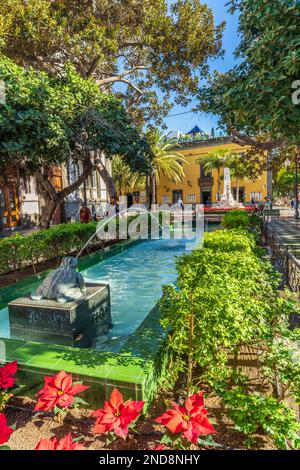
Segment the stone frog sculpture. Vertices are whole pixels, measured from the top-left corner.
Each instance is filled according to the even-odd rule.
[[[75,269],[78,264],[77,258],[71,257],[67,257],[62,260],[61,266],[49,274],[35,292],[31,293],[31,299],[36,300],[48,299],[49,300],[55,300],[61,303],[69,302],[80,298],[86,290],[83,277]]]

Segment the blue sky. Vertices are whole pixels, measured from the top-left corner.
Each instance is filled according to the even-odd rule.
[[[224,72],[232,68],[235,64],[233,53],[237,46],[239,41],[237,32],[238,24],[238,16],[229,14],[225,5],[228,0],[202,0],[206,3],[213,9],[216,23],[219,23],[225,20],[226,22],[226,28],[223,35],[223,49],[225,50],[224,57],[210,62],[211,71],[216,70]],[[209,132],[212,127],[217,127],[217,117],[198,113],[188,114],[172,117],[165,118],[165,124],[167,125],[168,131],[179,130],[183,132],[187,132],[197,124],[205,131]],[[185,108],[175,105],[170,113],[173,114],[188,111],[197,105],[196,101],[194,101]]]

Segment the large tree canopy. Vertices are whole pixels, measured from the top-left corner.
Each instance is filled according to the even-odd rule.
[[[212,10],[199,0],[178,0],[171,2],[164,0],[36,0],[1,0],[0,23],[0,45],[3,53],[22,65],[30,65],[48,71],[59,71],[69,62],[75,66],[77,71],[83,78],[94,77],[101,87],[110,89],[116,82],[123,85],[119,90],[139,120],[161,115],[168,110],[170,93],[178,103],[186,104],[197,89],[201,77],[208,73],[207,60],[220,53],[221,37],[223,25],[215,26]],[[158,100],[157,89],[161,92]]]
[[[300,105],[293,104],[292,97],[294,92],[293,83],[300,78],[300,2],[293,0],[230,0],[232,12],[238,9],[240,13],[239,24],[239,31],[241,38],[241,42],[236,54],[240,62],[234,69],[224,74],[218,74],[200,91],[199,106],[202,111],[207,111],[219,115],[222,127],[246,143],[253,144],[260,141],[260,148],[268,150],[274,147],[283,147],[286,143],[300,145]]]
[[[14,166],[25,174],[35,175],[39,191],[45,200],[45,225],[49,224],[52,214],[59,203],[82,183],[95,167],[104,179],[106,175],[100,156],[101,152],[111,159],[117,152],[132,169],[146,172],[150,166],[152,153],[146,139],[134,124],[132,119],[115,96],[101,93],[94,79],[82,79],[71,66],[66,67],[60,76],[51,76],[46,73],[20,67],[4,56],[0,56],[0,78],[5,84],[5,104],[0,104],[0,171],[11,171]],[[82,164],[83,172],[73,184],[64,188],[60,193],[56,193],[51,182],[52,167],[67,162],[71,157],[74,162]]]
[[[38,169],[46,163],[48,166],[64,163],[72,151],[73,159],[85,159],[83,150],[88,151],[98,150],[105,152],[106,156],[111,157],[117,153],[123,156],[130,166],[134,169],[146,170],[149,164],[150,148],[142,135],[118,99],[112,95],[100,93],[98,87],[93,79],[83,80],[71,67],[67,67],[62,76],[50,76],[44,72],[37,72],[32,69],[27,70],[15,64],[4,56],[0,56],[0,78],[5,84],[6,105],[0,105],[0,165],[5,168],[25,161],[27,166],[30,164],[33,169]]]

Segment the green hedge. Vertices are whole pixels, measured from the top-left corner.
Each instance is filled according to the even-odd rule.
[[[59,257],[63,257],[75,252],[79,252],[96,231],[97,224],[92,221],[86,224],[77,223],[56,225],[44,230],[38,230],[25,237],[18,233],[12,236],[0,240],[0,274],[20,270],[30,265],[34,268],[37,263]],[[99,246],[102,244],[96,235],[90,246]],[[137,215],[127,216],[127,224],[129,224]],[[116,220],[116,238],[118,238],[119,217]]]
[[[223,227],[230,229],[237,228],[242,228],[246,229],[248,228],[250,224],[250,220],[249,216],[247,212],[243,210],[232,210],[225,214],[224,218],[222,222]]]
[[[214,249],[214,251],[233,252],[231,251],[246,252],[252,252],[256,245],[255,235],[243,230],[218,230],[216,231],[205,234],[204,243],[204,248]]]
[[[34,265],[39,262],[65,256],[73,252],[79,251],[87,241],[96,231],[96,225],[93,221],[87,224],[73,223],[75,224],[61,224],[45,230],[39,230],[27,236],[17,234],[0,240],[0,273],[2,274],[15,270],[21,269],[29,265]],[[99,239],[95,237],[93,244],[99,244]]]
[[[300,330],[290,330],[289,317],[300,313],[299,307],[291,293],[278,290],[280,278],[265,255],[265,251],[255,245],[255,234],[244,230],[225,230],[206,234],[203,247],[177,258],[177,285],[167,285],[163,287],[163,296],[161,300],[162,324],[169,332],[168,345],[173,353],[173,361],[168,382],[180,380],[181,384],[186,383],[186,394],[198,390],[199,385],[210,388],[211,393],[216,394],[221,398],[229,416],[234,420],[237,429],[245,434],[246,444],[251,446],[255,434],[261,430],[268,434],[279,448],[300,448],[299,427],[294,413],[286,405],[285,399],[291,396],[300,404],[300,365],[294,353],[299,348]],[[240,359],[245,352],[256,355],[261,383],[265,383],[265,388],[255,388],[247,367],[242,368]],[[281,386],[281,393],[277,387],[278,382]]]

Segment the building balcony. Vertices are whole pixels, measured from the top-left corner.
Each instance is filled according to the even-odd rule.
[[[201,187],[212,187],[214,184],[214,177],[210,176],[203,176],[198,179],[198,185]]]

